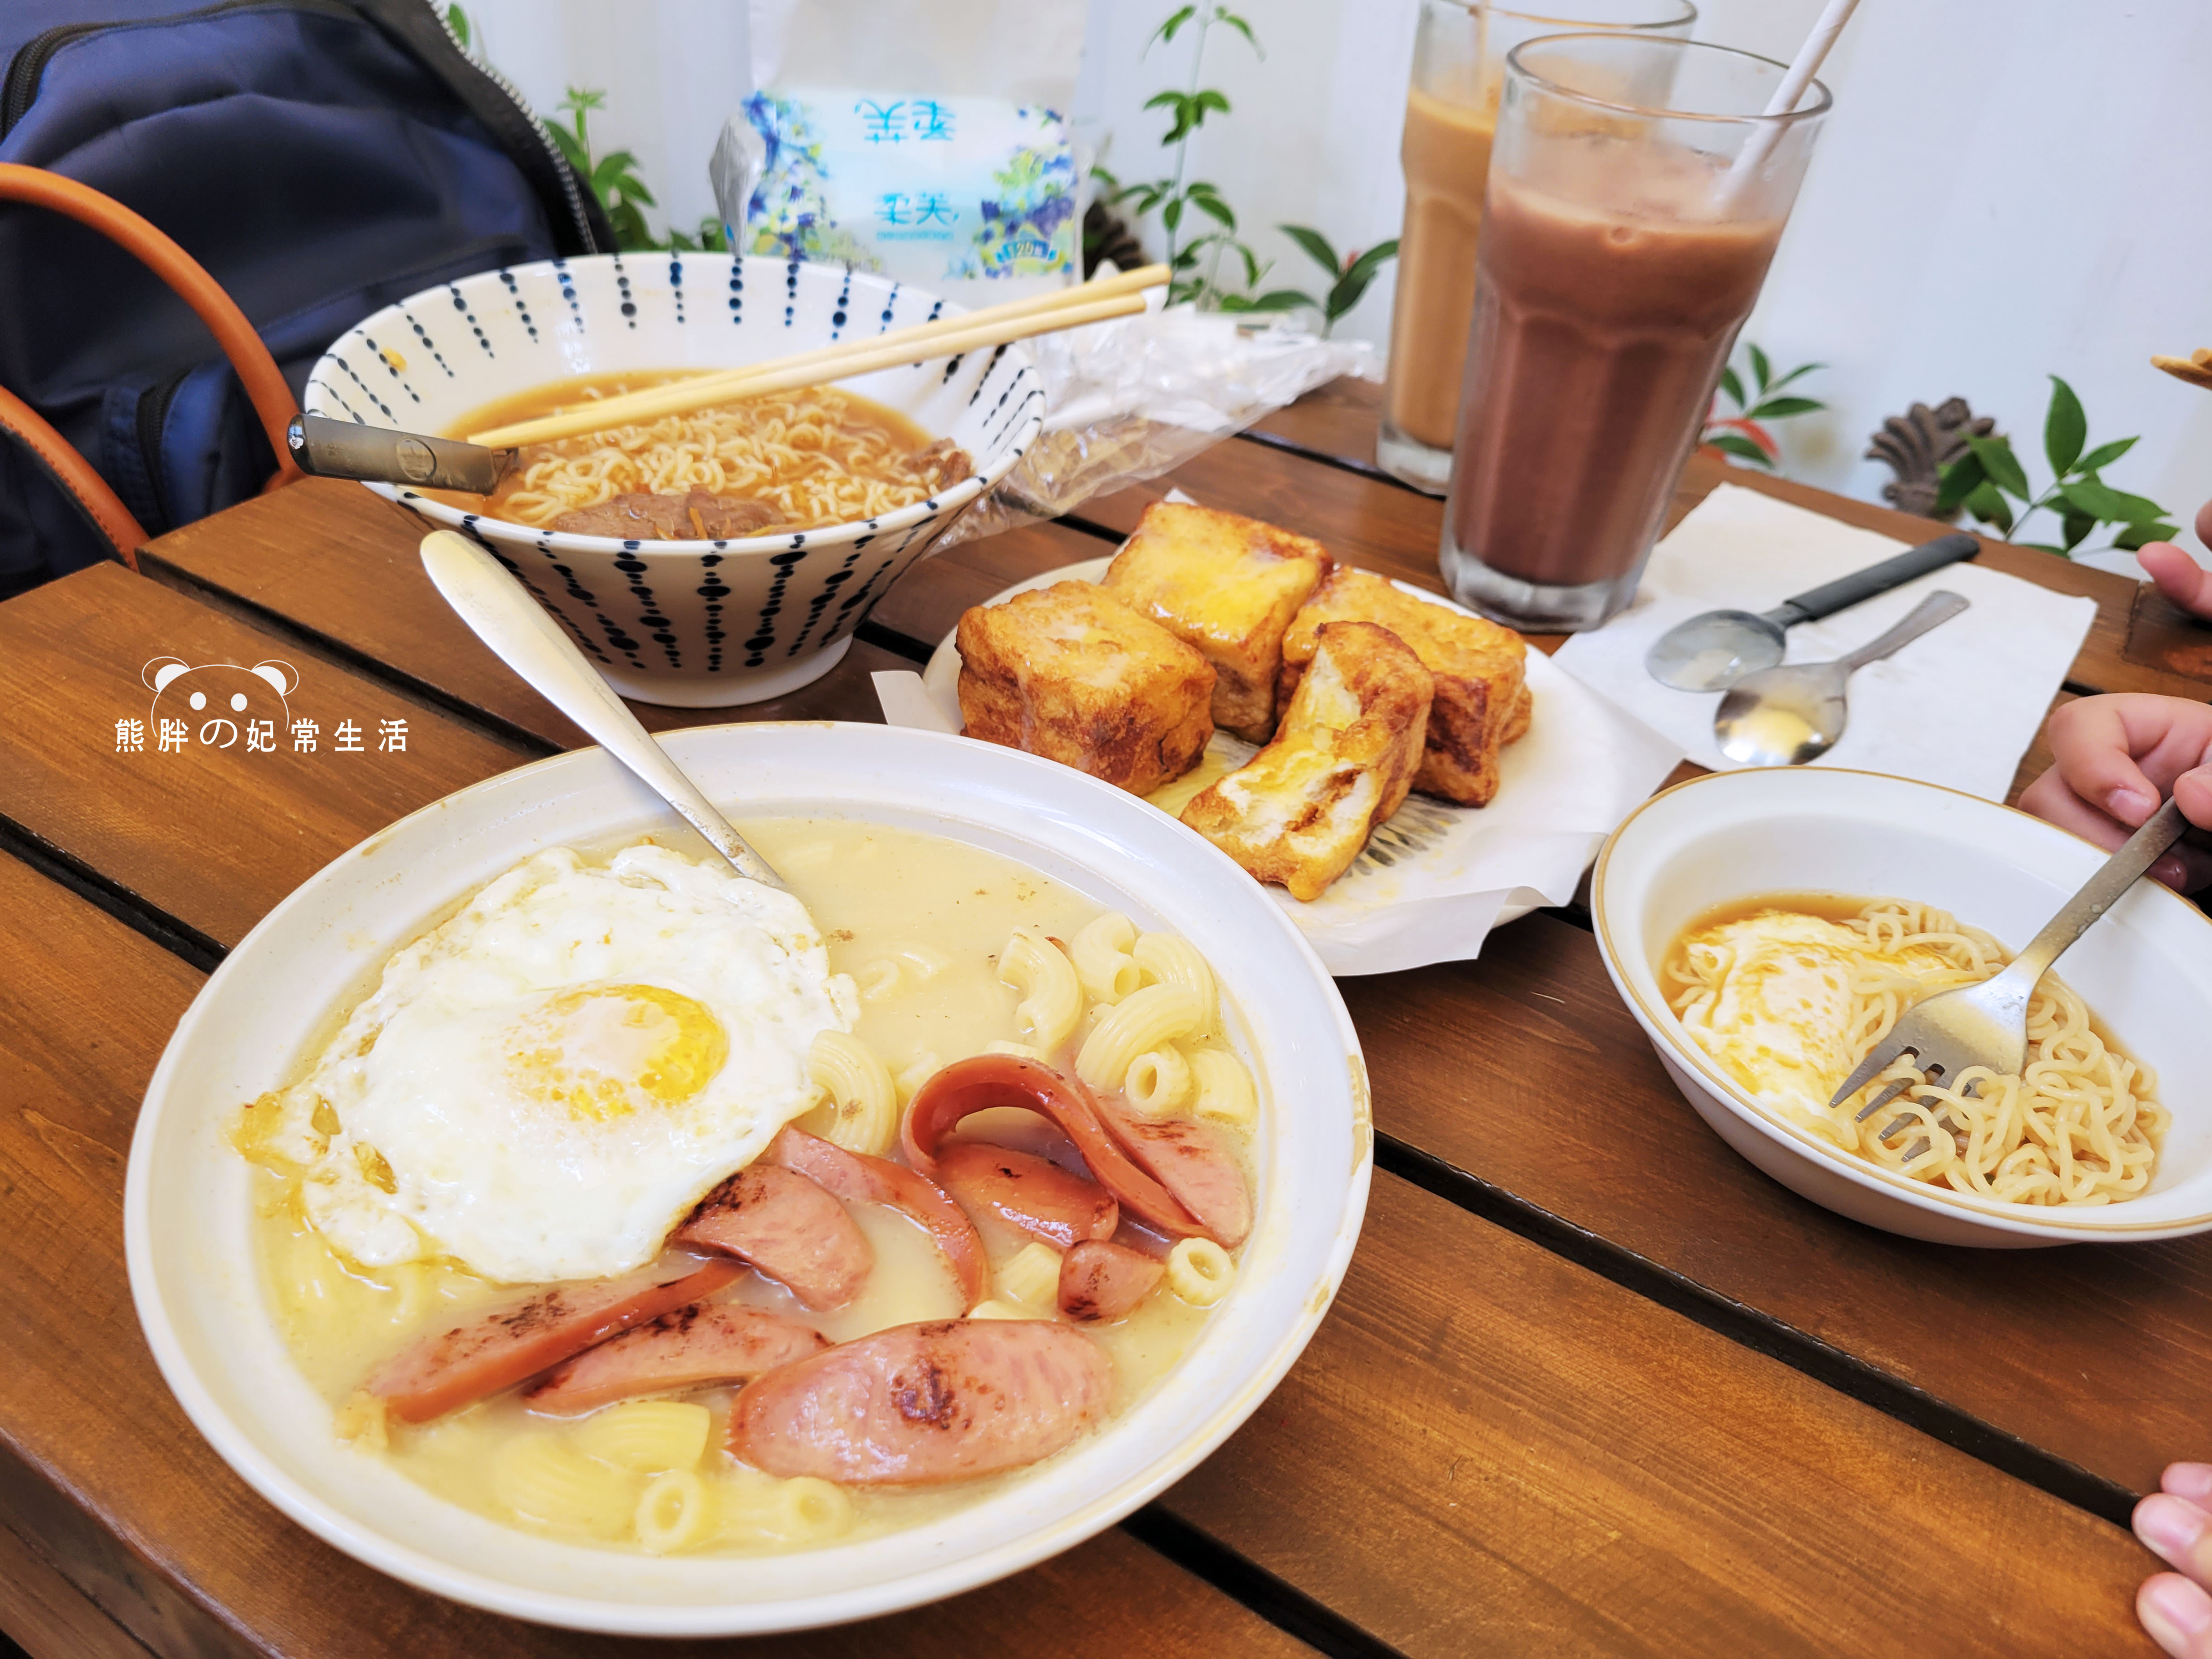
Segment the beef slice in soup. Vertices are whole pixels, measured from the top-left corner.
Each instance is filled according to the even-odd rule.
[[[641,539],[689,540],[735,538],[752,535],[780,520],[779,509],[767,503],[733,495],[718,495],[696,488],[685,494],[635,493],[619,495],[603,504],[566,511],[551,520],[549,527],[555,532]]]
[[[967,453],[949,439],[940,439],[912,455],[911,465],[933,494],[945,490],[972,475],[972,460]]]

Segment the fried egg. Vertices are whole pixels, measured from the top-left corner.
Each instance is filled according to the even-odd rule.
[[[1721,966],[1717,991],[1682,1014],[1684,1022],[1707,1052],[1747,1090],[1773,1105],[1821,1116],[1832,1091],[1855,1065],[1850,1026],[1854,964],[1866,949],[1862,937],[1838,923],[1804,914],[1770,911],[1708,927],[1685,939],[1682,948],[1698,967],[1717,961]]]
[[[644,843],[595,866],[565,848],[539,853],[488,884],[451,918],[396,954],[309,1074],[284,1097],[288,1154],[307,1167],[301,1193],[308,1220],[343,1254],[369,1267],[441,1255],[495,1281],[529,1283],[612,1275],[651,1261],[670,1231],[712,1185],[756,1158],[784,1123],[815,1103],[805,1061],[818,1031],[852,1029],[858,1005],[850,978],[830,974],[824,941],[796,896]]]

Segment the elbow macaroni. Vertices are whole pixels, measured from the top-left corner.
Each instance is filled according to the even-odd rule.
[[[586,1419],[576,1432],[577,1443],[586,1455],[617,1468],[649,1474],[695,1468],[705,1450],[712,1428],[712,1413],[702,1404],[666,1400],[640,1400],[612,1406]]]
[[[1032,1243],[1023,1247],[997,1270],[996,1288],[1001,1299],[1030,1308],[1045,1308],[1056,1305],[1061,1263],[1060,1253],[1043,1243]]]
[[[1148,1051],[1161,1049],[1196,1031],[1204,1011],[1195,993],[1182,986],[1162,983],[1142,988],[1122,1000],[1101,1018],[1084,1042],[1077,1059],[1076,1070],[1082,1081],[1093,1088],[1111,1090],[1123,1088],[1133,1062]]]
[[[1224,1048],[1201,1048],[1188,1052],[1188,1060],[1194,1083],[1196,1114],[1241,1127],[1249,1127],[1257,1120],[1257,1091],[1249,1072],[1235,1054]]]
[[[1181,1239],[1170,1251],[1167,1261],[1167,1280],[1172,1291],[1185,1302],[1201,1308],[1212,1306],[1226,1294],[1235,1277],[1236,1267],[1225,1250],[1217,1243],[1200,1237]]]
[[[613,1538],[629,1530],[634,1522],[641,1482],[636,1475],[600,1463],[549,1434],[530,1434],[507,1442],[493,1455],[493,1482],[497,1497],[514,1515],[553,1528]]]
[[[1014,931],[999,961],[999,978],[1023,994],[1015,1012],[1021,1035],[1044,1054],[1056,1050],[1073,1035],[1084,1003],[1078,972],[1066,956],[1032,927],[1026,925]]]
[[[827,1092],[826,1122],[820,1130],[825,1138],[848,1150],[881,1156],[888,1152],[896,1134],[900,1101],[897,1088],[888,1069],[865,1043],[852,1034],[826,1029],[816,1036],[809,1052],[807,1069],[810,1080]]]
[[[708,1537],[715,1520],[714,1502],[700,1476],[687,1468],[665,1473],[649,1482],[640,1499],[634,1517],[634,1529],[639,1546],[651,1554],[670,1553],[690,1547]]]
[[[1140,1053],[1127,1068],[1123,1091],[1131,1106],[1147,1117],[1164,1117],[1175,1114],[1190,1104],[1194,1091],[1194,1073],[1182,1050],[1171,1044]]]
[[[1137,990],[1142,982],[1141,972],[1130,951],[1137,938],[1135,928],[1127,916],[1109,911],[1093,920],[1074,936],[1068,951],[1084,991],[1097,1002],[1117,1003]]]
[[[1203,1012],[1199,1030],[1206,1032],[1214,1029],[1218,1017],[1218,996],[1215,975],[1200,953],[1185,939],[1161,933],[1146,933],[1137,938],[1132,957],[1138,968],[1153,981],[1182,986],[1199,996]]]

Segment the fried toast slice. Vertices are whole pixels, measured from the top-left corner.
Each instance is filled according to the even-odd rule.
[[[1276,685],[1285,631],[1328,573],[1333,561],[1319,543],[1255,520],[1193,505],[1156,501],[1146,507],[1133,533],[1113,561],[1103,581],[1109,591],[1198,649],[1217,670],[1212,709],[1215,724],[1250,741],[1264,744],[1273,733],[1278,709]]]
[[[1195,766],[1212,736],[1214,671],[1196,649],[1091,583],[1064,581],[990,607],[973,607],[960,617],[956,639],[963,661],[957,690],[969,735],[1044,756],[1139,794],[1148,793]]]
[[[1287,701],[1313,655],[1319,629],[1334,622],[1364,619],[1387,627],[1413,650],[1436,680],[1421,765],[1413,781],[1413,789],[1461,805],[1481,807],[1493,799],[1499,785],[1498,751],[1527,732],[1534,704],[1525,681],[1526,642],[1514,630],[1407,594],[1378,574],[1339,565],[1295,617],[1285,637],[1278,696]]]
[[[1245,765],[1198,793],[1180,816],[1261,882],[1279,883],[1302,901],[1316,898],[1358,857],[1372,830],[1399,809],[1419,764],[1435,680],[1411,648],[1378,623],[1352,621],[1323,624],[1273,739]]]

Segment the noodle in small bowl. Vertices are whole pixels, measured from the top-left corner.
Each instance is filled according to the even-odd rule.
[[[1019,343],[524,451],[520,471],[488,500],[370,484],[427,522],[471,534],[517,574],[623,696],[677,707],[725,707],[794,691],[836,666],[874,603],[1018,461],[1042,427],[1042,382]],[[514,266],[440,285],[375,313],[335,342],[310,374],[303,402],[307,412],[434,435],[452,435],[678,376],[742,367],[957,313],[931,294],[845,268],[726,254],[611,255]],[[609,519],[618,501],[647,503],[645,520]]]
[[[2035,933],[2105,859],[2102,850],[2017,811],[1924,783],[1832,769],[1772,769],[1704,776],[1655,796],[1615,830],[1595,864],[1590,905],[1601,954],[1615,985],[1684,1097],[1725,1141],[1765,1173],[1814,1202],[1884,1231],[1945,1243],[1998,1248],[2160,1239],[2212,1230],[2212,1109],[2202,1080],[2212,1074],[2212,920],[2166,888],[2141,882],[2067,953],[2036,998],[2025,1075],[1933,1097],[1885,1142],[1877,1134],[1901,1115],[1894,1105],[1861,1121],[1856,1100],[1828,1111],[1826,1072],[1848,1066],[1918,995],[1984,976]],[[1752,999],[1744,972],[1754,948],[1802,974],[1774,1007],[1823,1011],[1807,1028],[1836,1032],[1834,1050],[1761,1046],[1772,1028],[1756,1025],[1748,1048],[1716,1039]]]

